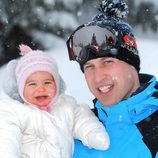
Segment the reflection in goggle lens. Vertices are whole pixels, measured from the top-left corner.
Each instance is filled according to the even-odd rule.
[[[75,32],[73,36],[72,37],[71,45],[72,43],[71,49],[73,53],[73,60],[77,60],[78,62],[86,60],[86,59],[89,55],[90,51],[87,50],[91,50],[91,52],[94,52],[100,54],[100,53],[104,54],[116,47],[116,36],[109,30],[105,28],[102,28],[98,26],[85,26]]]

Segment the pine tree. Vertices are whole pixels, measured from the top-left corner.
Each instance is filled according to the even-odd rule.
[[[80,0],[73,1],[75,0],[63,1],[65,0],[0,0],[0,26],[1,30],[0,35],[0,65],[6,62],[12,58],[17,57],[18,49],[18,45],[22,43],[28,44],[27,38],[28,36],[30,40],[29,47],[30,45],[33,49],[37,43],[34,39],[32,31],[38,31],[52,34],[59,37],[66,38],[74,28],[78,26],[77,17],[77,10],[81,4]],[[23,33],[17,34],[22,31]]]

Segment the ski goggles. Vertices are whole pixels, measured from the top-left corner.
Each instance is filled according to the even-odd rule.
[[[114,56],[117,52],[118,34],[118,32],[114,30],[111,30],[107,28],[104,28],[97,26],[90,25],[92,26],[81,25],[74,31],[67,41],[67,46],[70,60],[75,60],[78,62],[83,62],[87,60],[90,54],[90,53],[94,53],[98,56],[104,56],[107,54],[114,54]]]

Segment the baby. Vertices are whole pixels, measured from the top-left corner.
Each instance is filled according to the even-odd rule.
[[[73,153],[74,143],[73,139],[80,139],[86,146],[100,150],[106,150],[109,146],[109,138],[103,126],[87,105],[81,105],[77,104],[74,98],[65,94],[64,95],[65,88],[63,80],[59,74],[57,65],[53,58],[47,54],[39,50],[33,50],[29,47],[25,45],[20,45],[20,50],[23,55],[19,60],[14,60],[9,63],[8,67],[12,68],[12,74],[15,78],[14,88],[8,90],[8,88],[4,88],[8,95],[8,96],[1,98],[0,105],[0,155],[4,158],[22,158],[71,158]]]

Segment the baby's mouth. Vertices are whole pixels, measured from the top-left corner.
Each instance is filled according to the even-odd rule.
[[[42,95],[44,96],[36,96],[35,98],[38,100],[43,100],[47,98],[49,96],[46,95]]]

